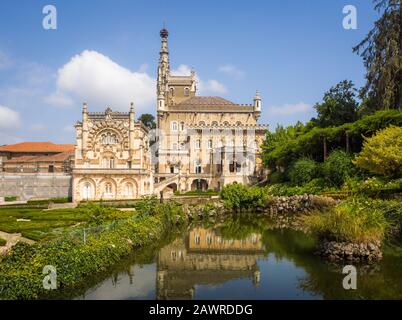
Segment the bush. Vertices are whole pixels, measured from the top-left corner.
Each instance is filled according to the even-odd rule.
[[[286,175],[283,173],[279,171],[272,171],[274,172],[270,172],[268,176],[268,182],[272,184],[274,184],[281,183],[286,181]]]
[[[321,174],[328,182],[330,184],[338,187],[342,185],[346,179],[354,174],[354,169],[351,157],[345,152],[340,150],[336,150],[331,153],[327,159],[321,166]]]
[[[317,165],[315,161],[311,159],[307,158],[301,158],[292,164],[288,174],[291,181],[292,182],[299,185],[305,184],[315,178],[317,174]]]
[[[389,177],[402,177],[402,127],[391,126],[385,129],[381,130],[375,135],[370,138],[365,138],[362,150],[355,159],[353,163],[360,168],[367,170],[372,173],[382,175]]]
[[[261,208],[265,207],[268,199],[268,196],[264,188],[256,187],[247,187],[241,184],[230,184],[223,187],[220,193],[220,196],[226,208],[230,209],[239,210],[245,210]]]
[[[5,239],[1,238],[0,239],[0,246],[2,246],[6,245],[7,241]]]
[[[5,196],[4,199],[5,202],[10,202],[15,201],[17,200],[17,196]]]
[[[301,217],[302,223],[306,225],[312,232],[317,234],[321,238],[338,241],[354,242],[358,243],[376,240],[381,241],[384,237],[389,224],[386,219],[383,212],[378,208],[371,208],[368,203],[365,204],[360,201],[347,201],[335,207],[323,212],[315,212]]]
[[[32,205],[43,205],[51,203],[67,203],[72,201],[72,199],[67,197],[62,197],[64,198],[56,198],[37,200],[31,200],[27,201],[27,204]]]

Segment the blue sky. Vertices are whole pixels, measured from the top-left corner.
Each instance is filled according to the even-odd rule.
[[[298,121],[306,121],[314,115],[313,105],[321,99],[325,91],[343,79],[351,79],[359,87],[363,85],[365,70],[361,58],[352,52],[352,48],[368,33],[378,16],[369,0],[284,0],[246,1],[236,0],[171,1],[85,0],[43,1],[1,0],[0,5],[0,144],[29,140],[34,141],[74,142],[73,124],[81,118],[81,105],[84,100],[88,102],[90,110],[104,110],[109,104],[113,109],[128,110],[130,101],[134,100],[138,115],[144,112],[155,113],[155,79],[160,44],[159,31],[164,21],[169,32],[170,67],[180,73],[194,67],[198,76],[202,95],[217,95],[238,103],[251,103],[256,90],[260,90],[263,101],[263,110],[260,123],[268,123],[273,129],[278,122],[285,125]],[[57,7],[57,30],[46,30],[42,27],[43,7],[49,3]],[[354,5],[357,10],[357,30],[345,30],[342,26],[343,16],[342,10],[345,5]]]

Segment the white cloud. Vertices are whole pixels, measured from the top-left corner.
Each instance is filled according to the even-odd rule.
[[[198,86],[198,90],[200,94],[214,93],[223,94],[227,93],[227,89],[226,88],[223,84],[216,80],[212,79],[205,81],[204,81],[199,77],[196,74],[196,79]],[[188,65],[181,64],[177,69],[171,70],[171,74],[174,75],[183,76],[187,76],[191,74],[191,69]]]
[[[19,113],[7,107],[3,106],[0,105],[0,130],[6,130],[15,128],[20,126],[21,122]]]
[[[267,113],[271,115],[287,116],[297,114],[303,113],[310,112],[314,109],[311,105],[301,102],[300,103],[294,104],[286,104],[282,106],[272,106],[267,108]]]
[[[226,88],[223,84],[216,80],[209,80],[205,82],[201,81],[200,81],[198,85],[200,93],[208,92],[222,94],[228,93]]]
[[[224,65],[219,67],[218,70],[221,72],[239,79],[245,76],[245,72],[232,65],[228,64],[229,65]]]
[[[71,58],[71,60],[58,70],[56,91],[45,98],[46,103],[58,106],[70,106],[73,104],[81,105],[85,100],[89,105],[90,109],[95,109],[102,110],[109,106],[117,110],[129,110],[130,102],[134,102],[138,111],[144,111],[155,101],[155,80],[144,72],[134,72],[121,66],[106,56],[96,51],[85,50],[81,53]]]

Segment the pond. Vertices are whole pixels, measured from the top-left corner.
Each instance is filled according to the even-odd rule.
[[[342,272],[343,265],[329,264],[319,257],[313,255],[316,240],[300,231],[275,228],[273,223],[267,219],[247,216],[230,218],[221,223],[196,224],[159,246],[139,250],[100,279],[94,279],[89,288],[82,288],[78,291],[70,292],[66,297],[78,299],[402,299],[402,252],[387,246],[382,261],[371,265],[363,264],[357,265],[357,290],[345,290],[341,284],[345,276]]]

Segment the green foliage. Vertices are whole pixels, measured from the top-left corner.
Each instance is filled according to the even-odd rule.
[[[268,174],[268,181],[270,184],[274,184],[281,183],[286,181],[286,175],[283,173],[277,170],[273,171]]]
[[[264,208],[269,198],[264,188],[256,187],[248,187],[241,184],[230,184],[223,187],[220,193],[220,196],[226,208],[234,210],[247,210],[260,208]]]
[[[318,115],[317,124],[321,127],[337,126],[357,120],[357,103],[355,99],[355,89],[352,81],[343,80],[324,94],[323,102],[315,105],[316,110]]]
[[[346,148],[346,141],[345,134],[348,133],[351,152],[359,152],[361,148],[363,140],[362,136],[370,137],[379,130],[387,127],[391,125],[402,126],[402,111],[398,110],[388,110],[386,111],[379,111],[372,115],[366,116],[352,123],[347,123],[336,127],[320,128],[310,123],[305,126],[301,124],[285,128],[278,126],[275,132],[268,132],[265,140],[262,146],[264,164],[270,169],[274,171],[280,168],[287,170],[290,164],[303,157],[310,157],[314,160],[323,162],[323,139],[325,136],[329,150],[339,148]]]
[[[151,129],[157,128],[156,127],[155,117],[151,114],[145,113],[146,114],[142,114],[138,119],[139,120],[147,127]]]
[[[217,192],[211,189],[209,189],[205,191],[201,190],[198,190],[190,191],[182,193],[180,191],[176,191],[173,193],[177,196],[209,196],[207,197],[212,196],[219,195],[219,192]]]
[[[291,181],[292,182],[296,184],[304,184],[310,181],[315,178],[316,178],[317,174],[317,165],[315,161],[308,158],[302,158],[293,163],[289,171],[289,177]]]
[[[370,104],[364,104],[363,107],[368,107],[372,110],[397,108],[402,109],[402,48],[401,41],[402,37],[401,16],[402,13],[400,0],[374,0],[375,8],[379,12],[383,10],[381,17],[375,23],[374,27],[368,34],[353,50],[359,54],[363,58],[364,64],[367,70],[366,77],[367,81],[361,92],[361,98],[372,101]]]
[[[157,209],[160,202],[156,196],[146,196],[141,198],[141,201],[138,201],[134,206],[136,210],[137,215],[141,217],[146,216],[153,216],[157,213]]]
[[[85,241],[72,236],[64,236],[50,241],[40,242],[30,246],[19,242],[5,258],[0,262],[0,277],[1,299],[35,299],[44,297],[50,292],[43,289],[43,276],[42,271],[44,266],[49,265],[55,266],[57,270],[57,276],[58,288],[66,289],[82,285],[87,278],[99,272],[103,272],[127,255],[136,247],[151,245],[161,238],[166,231],[173,232],[173,226],[179,225],[184,221],[182,211],[174,204],[161,204],[158,208],[159,213],[153,216],[145,215],[118,221],[110,228],[106,228],[101,232],[88,234]]]
[[[52,203],[67,203],[71,202],[71,198],[65,197],[61,198],[55,198],[39,200],[31,200],[27,201],[27,204],[30,205],[40,205]]]
[[[5,202],[10,202],[15,201],[17,200],[17,196],[5,196],[4,199]]]
[[[343,151],[337,150],[331,153],[326,161],[322,164],[321,169],[322,176],[332,185],[340,187],[348,177],[354,174],[354,169],[351,157]]]
[[[363,242],[376,240],[381,241],[385,235],[389,225],[384,215],[384,212],[378,208],[373,208],[370,201],[363,199],[357,199],[344,202],[339,205],[324,212],[314,212],[301,217],[301,222],[320,237],[330,240],[352,242],[358,243]]]
[[[6,245],[7,241],[4,239],[0,237],[0,246],[2,246]]]
[[[389,177],[402,177],[402,127],[396,127],[392,126],[378,132],[378,133],[370,138],[366,138],[361,152],[354,160],[355,165],[372,173],[383,175]]]
[[[122,212],[113,207],[104,206],[100,204],[88,203],[84,208],[84,210],[85,214],[89,217],[88,222],[89,225],[100,225],[104,223],[107,221],[113,220],[119,217],[119,216]]]

